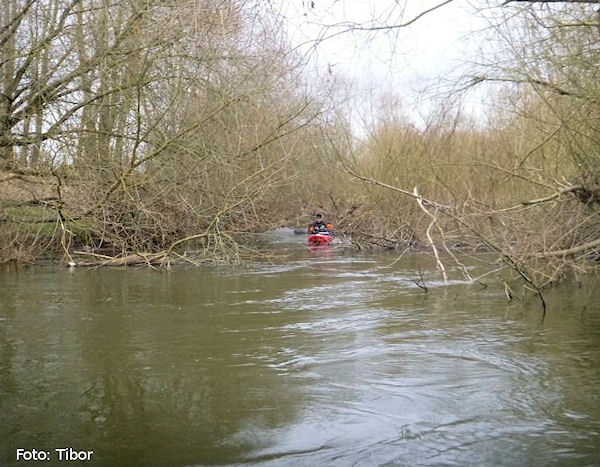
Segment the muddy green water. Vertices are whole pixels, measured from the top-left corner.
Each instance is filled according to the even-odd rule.
[[[0,465],[26,465],[17,459],[17,449],[47,451],[50,460],[36,465],[63,465],[56,449],[94,450],[89,466],[169,466],[229,464],[292,465],[516,465],[600,465],[600,300],[593,289],[558,289],[548,293],[549,308],[544,320],[536,300],[508,304],[501,288],[469,286],[455,272],[450,287],[442,288],[434,266],[427,258],[409,257],[390,267],[395,255],[352,253],[342,249],[311,251],[284,230],[276,247],[288,249],[293,257],[284,265],[258,265],[238,269],[229,267],[183,268],[167,272],[138,269],[70,270],[59,266],[0,271]],[[420,268],[431,290],[426,294],[412,283]]]

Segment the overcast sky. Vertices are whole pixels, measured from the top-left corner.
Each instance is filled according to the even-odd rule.
[[[282,0],[281,7],[290,37],[295,44],[305,44],[303,49],[306,54],[310,51],[321,76],[326,79],[329,73],[351,79],[353,83],[353,94],[361,99],[364,104],[378,107],[376,101],[383,95],[393,94],[401,98],[407,113],[416,115],[419,107],[429,111],[431,104],[424,100],[424,88],[430,90],[425,96],[435,94],[434,90],[439,87],[446,88],[450,86],[451,78],[464,72],[468,62],[476,58],[481,45],[481,34],[477,33],[485,28],[486,23],[465,0],[456,0],[422,17],[410,26],[376,34],[360,31],[342,34],[320,42],[316,49],[309,49],[319,37],[331,35],[344,29],[333,25],[361,24],[366,25],[397,24],[413,18],[418,14],[442,2],[442,0],[409,0],[405,2],[390,0],[311,0],[293,0],[288,1]],[[407,3],[407,11],[401,12],[401,5]]]

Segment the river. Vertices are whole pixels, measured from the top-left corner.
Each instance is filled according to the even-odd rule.
[[[273,250],[290,255],[288,261],[242,266],[179,267],[166,272],[147,269],[70,269],[59,266],[2,269],[0,276],[0,465],[25,465],[23,452],[44,451],[50,460],[41,465],[61,465],[59,448],[93,452],[89,466],[292,465],[461,465],[600,465],[600,300],[593,288],[560,287],[547,292],[548,309],[544,317],[535,297],[508,302],[501,286],[469,285],[456,270],[450,270],[450,285],[444,288],[434,263],[424,255],[407,255],[396,263],[397,253],[357,253],[341,247],[311,251],[289,230],[276,233]],[[422,273],[428,292],[413,283]]]

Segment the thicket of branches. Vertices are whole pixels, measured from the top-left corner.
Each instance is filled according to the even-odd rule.
[[[416,244],[433,248],[436,254],[450,247],[482,248],[495,252],[501,260],[497,270],[509,270],[537,293],[550,284],[597,269],[600,250],[600,90],[597,72],[600,61],[600,15],[590,2],[506,2],[502,5],[490,2],[484,13],[491,18],[487,36],[496,41],[493,55],[484,55],[476,72],[464,77],[428,119],[425,128],[417,128],[402,116],[401,109],[386,107],[364,143],[354,149],[352,158],[337,157],[341,168],[363,184],[359,189],[364,214],[355,223],[355,240],[363,243],[394,247]],[[467,93],[481,86],[488,86],[490,111],[485,122],[473,122],[461,115],[460,99]],[[374,22],[362,29],[378,32],[406,26],[406,21],[394,24]]]
[[[261,10],[261,2],[194,0],[112,2],[107,0],[8,0],[0,15],[0,185],[3,211],[0,217],[2,260],[35,258],[46,249],[63,253],[66,261],[73,262],[72,253],[85,247],[87,253],[147,253],[145,260],[161,260],[188,242],[195,242],[204,257],[234,257],[240,254],[238,237],[261,228],[266,211],[282,211],[273,192],[295,176],[294,161],[310,156],[306,140],[325,107],[299,85],[300,60],[292,51],[275,19]]]

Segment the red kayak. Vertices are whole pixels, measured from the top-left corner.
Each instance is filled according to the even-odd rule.
[[[310,234],[308,237],[308,243],[311,244],[328,243],[332,242],[333,238],[334,237],[330,234],[324,234],[318,233],[320,234]]]

